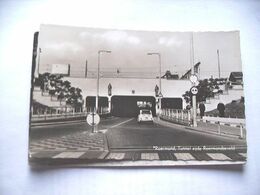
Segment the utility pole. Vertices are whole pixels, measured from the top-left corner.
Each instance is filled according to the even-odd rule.
[[[85,78],[87,78],[87,67],[88,61],[86,59],[85,70]]]

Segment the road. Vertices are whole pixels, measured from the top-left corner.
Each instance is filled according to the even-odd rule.
[[[85,162],[86,160],[128,160],[132,161],[141,160],[171,160],[175,161],[182,160],[187,161],[191,160],[208,161],[212,160],[223,161],[245,161],[246,157],[246,146],[245,141],[237,139],[224,137],[195,131],[186,129],[182,126],[175,125],[169,126],[162,125],[162,121],[159,123],[137,123],[136,118],[128,118],[110,117],[112,118],[102,119],[97,129],[103,133],[91,133],[92,129],[85,121],[80,121],[44,124],[40,125],[33,125],[30,130],[30,157],[38,162],[53,160],[55,162],[62,163],[66,162],[75,163]],[[196,150],[206,145],[206,149]],[[215,147],[223,147],[228,149],[223,150]],[[173,146],[178,147],[173,149]]]
[[[92,131],[92,127],[87,124],[86,121],[82,120],[83,121],[75,121],[59,122],[45,123],[41,125],[37,125],[31,126],[30,135],[30,140],[35,141],[45,139],[58,137],[66,135],[69,135],[82,132],[88,131]],[[99,125],[99,129],[106,129],[112,127],[112,126],[117,124],[125,120],[120,118],[114,117],[113,117],[106,119],[102,119],[100,124]]]
[[[216,136],[188,131],[180,127],[176,126],[175,128],[163,126],[158,124],[152,123],[144,123],[138,124],[135,118],[125,118],[113,117],[106,119],[102,120],[98,128],[100,130],[104,130],[106,133],[109,148],[114,149],[149,148],[156,146],[182,146],[189,145],[187,146],[206,145],[241,145],[241,142],[239,140],[223,138],[223,137]],[[30,140],[39,140],[43,139],[63,136],[86,131],[91,131],[91,127],[84,121],[78,122],[72,122],[61,124],[56,123],[47,125],[32,127],[30,133]]]
[[[178,125],[174,128],[165,126],[153,123],[148,123],[138,124],[135,118],[130,119],[125,119],[126,123],[123,124],[110,129],[107,132],[107,136],[110,149],[116,149],[123,148],[121,149],[138,148],[150,148],[154,146],[187,146],[210,145],[241,145],[241,142],[238,140],[227,139],[222,137],[188,131]]]

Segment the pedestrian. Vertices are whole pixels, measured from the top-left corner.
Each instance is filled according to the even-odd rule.
[[[219,112],[219,117],[224,117],[225,115],[225,105],[221,102],[217,105],[217,109]]]
[[[199,105],[200,113],[200,117],[203,118],[205,111],[205,107],[204,103],[201,102]]]

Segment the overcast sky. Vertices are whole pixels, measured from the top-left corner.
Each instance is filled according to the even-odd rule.
[[[161,54],[162,66],[162,73],[166,70],[179,73],[181,77],[191,66],[191,32],[169,32],[147,31],[116,30],[112,29],[101,29],[47,25],[41,25],[39,39],[39,46],[42,50],[40,61],[40,72],[50,71],[50,64],[71,64],[71,72],[73,76],[84,76],[85,72],[85,62],[88,61],[88,70],[92,71],[96,70],[98,61],[98,50],[109,50],[113,52],[109,54],[102,53],[101,58],[101,71],[110,71],[115,72],[118,67],[121,72],[131,72],[158,73],[159,69],[158,56],[148,56],[147,52],[158,52]],[[241,64],[239,36],[239,31],[234,31],[230,32],[193,32],[194,58],[194,63],[201,61],[201,78],[209,77],[213,74],[214,78],[218,76],[217,48],[220,52],[221,76],[225,77],[229,75],[231,71],[242,71]]]

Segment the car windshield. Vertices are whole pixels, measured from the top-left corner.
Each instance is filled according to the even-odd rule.
[[[142,114],[150,114],[150,110],[142,110]]]

